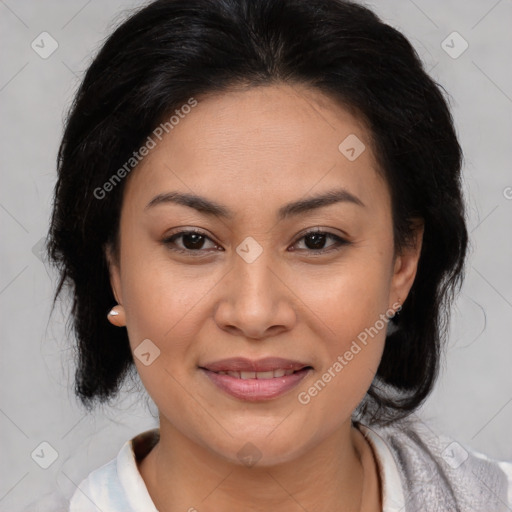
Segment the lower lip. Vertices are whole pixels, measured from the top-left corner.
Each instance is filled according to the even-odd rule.
[[[305,368],[290,375],[268,379],[240,379],[227,375],[223,375],[201,368],[201,369],[215,385],[228,394],[237,398],[247,401],[260,401],[269,400],[281,396],[298,385],[310,371],[312,368]]]

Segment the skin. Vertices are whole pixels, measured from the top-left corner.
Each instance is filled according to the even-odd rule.
[[[159,511],[196,509],[200,511],[271,510],[276,511],[381,510],[378,472],[369,445],[351,423],[351,415],[368,390],[381,359],[387,329],[383,328],[306,406],[297,399],[298,392],[307,391],[366,328],[373,326],[382,314],[407,297],[416,274],[424,228],[418,224],[415,244],[394,255],[390,194],[386,182],[379,176],[367,128],[353,114],[320,92],[295,85],[271,85],[198,98],[198,105],[167,134],[126,180],[120,223],[119,261],[107,250],[113,291],[121,307],[112,322],[126,327],[133,351],[146,338],[160,348],[160,356],[148,367],[134,357],[142,382],[160,411],[160,441],[140,464],[140,472]],[[246,402],[227,395],[211,383],[197,367],[207,362],[237,356],[253,359],[275,356],[299,360],[314,367],[299,386],[284,395],[266,402]],[[342,187],[360,199],[365,207],[343,201],[279,221],[276,212],[284,204]],[[197,194],[220,203],[234,212],[232,220],[213,218],[184,205],[165,203],[145,208],[156,195],[172,191]],[[195,254],[180,254],[162,240],[187,227],[202,230],[207,237]],[[328,236],[320,247],[331,251],[316,256],[313,243],[304,238],[304,232],[318,227],[351,242],[340,246]],[[367,147],[355,161],[349,161],[337,148],[349,134],[355,134]],[[250,264],[235,251],[247,236],[254,238],[264,251]],[[246,467],[236,453],[250,441],[262,456],[254,467]],[[175,239],[174,248],[194,247],[189,237]]]

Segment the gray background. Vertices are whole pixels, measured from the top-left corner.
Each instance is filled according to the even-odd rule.
[[[113,407],[102,407],[89,416],[77,403],[72,392],[73,367],[71,341],[65,332],[66,305],[58,305],[49,322],[55,276],[40,259],[39,248],[47,230],[52,190],[56,179],[55,162],[65,114],[80,79],[105,37],[126,15],[126,10],[142,4],[135,1],[73,1],[0,0],[2,64],[0,74],[2,186],[0,192],[1,254],[0,297],[1,318],[0,401],[1,455],[0,462],[0,511],[15,512],[37,501],[29,510],[58,510],[58,500],[69,496],[90,471],[114,457],[126,439],[157,424],[138,395],[125,393]],[[494,458],[512,461],[512,375],[511,364],[512,293],[511,252],[512,174],[509,167],[512,159],[512,81],[510,64],[512,13],[511,0],[387,0],[367,4],[410,39],[433,77],[448,91],[459,136],[465,154],[464,179],[472,244],[466,280],[453,314],[451,336],[441,377],[426,406],[417,415],[434,429]],[[31,47],[31,42],[46,30],[60,45],[51,56],[44,60]],[[470,44],[467,50],[457,58],[450,57],[441,43],[455,30]],[[57,461],[44,471],[31,457],[31,452],[41,453],[40,442],[47,441],[58,453]],[[448,38],[452,53],[461,49],[461,40]]]

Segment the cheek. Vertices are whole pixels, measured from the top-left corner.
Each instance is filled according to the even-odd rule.
[[[222,277],[222,273],[213,273],[208,267],[179,265],[172,262],[163,250],[143,250],[134,247],[132,252],[126,251],[127,256],[123,267],[123,298],[125,306],[128,335],[138,373],[145,387],[155,402],[161,405],[169,401],[170,397],[173,404],[181,403],[184,408],[190,406],[180,384],[188,381],[197,363],[197,341],[202,324],[206,321],[204,306]],[[136,357],[140,352],[147,354],[147,345],[151,354],[150,364],[146,365],[147,359]],[[142,345],[143,340],[150,340],[150,344]],[[157,355],[153,362],[153,352]]]
[[[127,247],[126,253],[130,255],[123,263],[123,296],[127,319],[127,326],[132,345],[140,339],[151,338],[158,344],[163,344],[167,341],[172,341],[172,346],[180,346],[181,338],[186,337],[190,327],[189,316],[205,297],[218,280],[218,276],[214,276],[205,268],[200,273],[197,267],[189,269],[184,265],[173,264],[162,249],[143,249],[135,247],[131,249]]]
[[[300,277],[293,280],[294,290],[301,300],[314,315],[317,320],[317,326],[323,329],[322,338],[326,340],[330,352],[341,350],[361,333],[364,329],[374,325],[377,320],[388,311],[390,283],[390,274],[386,258],[366,256],[358,252],[357,256],[350,257],[322,273],[302,273]]]
[[[342,301],[332,300],[329,304],[325,304],[324,312],[328,317],[331,333],[323,338],[324,344],[322,348],[321,366],[316,368],[315,377],[299,390],[297,394],[298,403],[304,407],[309,421],[316,424],[317,435],[331,431],[350,416],[364,397],[373,380],[381,359],[384,347],[388,322],[385,316],[386,307],[380,308],[378,302],[364,305],[372,309],[357,304],[348,305]],[[381,319],[383,313],[385,320]]]
[[[349,411],[353,410],[362,399],[371,384],[380,361],[384,347],[388,323],[389,271],[384,259],[366,258],[358,258],[336,272],[332,272],[328,280],[316,280],[317,286],[313,288],[310,283],[303,282],[302,295],[308,299],[303,300],[315,314],[319,328],[318,334],[324,342],[317,349],[321,366],[318,370],[315,382],[299,391],[298,399],[300,403],[310,408],[312,415],[322,417],[322,412],[327,406],[333,412],[328,422],[337,423]],[[319,282],[326,282],[328,293],[318,287]]]
[[[194,306],[198,308],[202,299],[210,287],[200,279],[193,280],[186,274],[170,266],[168,261],[161,261],[157,258],[141,260],[126,261],[123,294],[125,305],[128,335],[138,373],[143,384],[154,401],[160,406],[170,401],[178,411],[190,406],[180,383],[185,382],[191,365],[195,361],[190,355],[196,335],[197,322],[194,322]],[[145,265],[139,265],[137,261],[147,261]]]

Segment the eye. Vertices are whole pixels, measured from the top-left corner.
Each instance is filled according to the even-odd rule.
[[[197,256],[206,251],[201,249],[208,249],[207,244],[208,240],[212,245],[209,249],[222,250],[219,246],[214,243],[203,231],[195,230],[186,230],[175,233],[163,240],[164,244],[174,251]],[[311,252],[316,255],[337,250],[342,246],[351,244],[350,242],[332,233],[326,232],[319,229],[315,229],[307,232],[291,247],[294,247],[301,244],[299,242],[304,241],[305,249],[299,248],[298,250],[303,251],[303,250]],[[334,242],[325,248],[326,241],[330,239]],[[180,245],[176,242],[181,239]]]
[[[172,250],[183,253],[204,252],[199,250],[204,248],[206,239],[212,242],[214,250],[220,248],[204,233],[198,230],[187,230],[178,232],[169,237],[165,238],[162,242]],[[182,240],[182,247],[176,247],[176,240],[180,239]]]
[[[321,254],[337,250],[344,245],[349,245],[350,242],[332,233],[326,232],[319,229],[315,229],[304,234],[295,244],[296,246],[300,241],[304,240],[305,249],[298,249],[301,250],[307,250],[311,251],[315,254]],[[328,239],[335,241],[325,249],[325,244]]]

